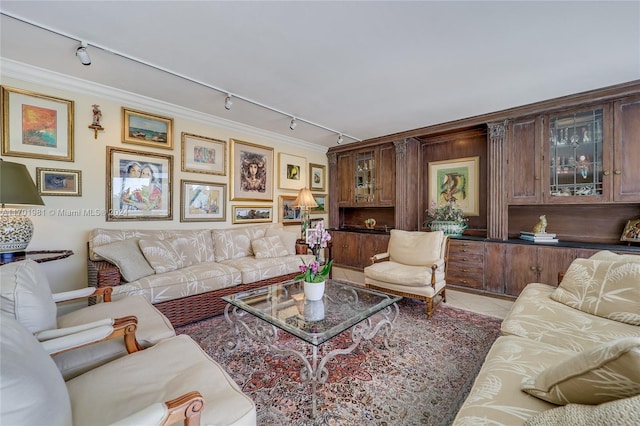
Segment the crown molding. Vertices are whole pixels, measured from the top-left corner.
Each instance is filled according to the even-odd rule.
[[[152,110],[162,114],[186,119],[231,131],[244,133],[249,135],[276,141],[280,143],[323,153],[327,153],[327,148],[299,139],[290,137],[216,116],[203,113],[180,106],[141,95],[59,73],[2,57],[0,57],[0,75],[34,84],[39,84],[57,89],[91,95],[142,110]]]

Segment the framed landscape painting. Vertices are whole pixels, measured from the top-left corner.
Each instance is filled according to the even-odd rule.
[[[430,162],[428,164],[428,200],[430,209],[434,202],[437,206],[441,206],[453,201],[468,216],[479,216],[479,157],[467,157],[458,159]]]
[[[2,86],[0,91],[2,100],[2,155],[63,161],[74,161],[74,104],[73,100],[67,100],[24,90]]]
[[[284,153],[279,153],[279,162],[278,173],[279,177],[278,181],[278,185],[280,189],[298,190],[306,186],[307,182],[306,171],[306,158]]]
[[[273,201],[273,189],[274,163],[273,148],[233,139],[231,139],[231,156],[230,154],[231,168],[230,184],[231,190],[231,200],[264,201]]]
[[[36,184],[39,194],[45,196],[82,196],[81,183],[81,170],[53,169],[36,167]]]
[[[181,135],[182,171],[226,176],[226,142],[208,137],[182,132]]]
[[[107,221],[134,220],[172,220],[172,182],[173,156],[111,147],[107,147]]]
[[[173,119],[149,113],[134,110],[122,107],[122,141],[127,143],[150,146],[158,148],[169,149],[173,149]]]
[[[272,222],[273,220],[273,206],[233,206],[233,214],[232,223],[235,224],[249,223]]]
[[[227,185],[214,183],[185,180],[181,180],[181,200],[180,207],[181,211],[180,222],[226,221],[226,191]]]
[[[312,214],[316,214],[327,213],[328,211],[328,194],[312,194],[317,204],[317,206],[308,210]]]

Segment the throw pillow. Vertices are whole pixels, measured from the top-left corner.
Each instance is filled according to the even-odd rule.
[[[288,251],[283,244],[281,238],[275,235],[274,236],[259,238],[251,241],[253,251],[256,259],[260,259],[280,257],[289,255]]]
[[[169,240],[140,240],[139,245],[144,256],[157,274],[168,272],[189,266],[194,263],[195,255],[192,248],[189,244],[187,239],[183,238],[176,238]]]
[[[554,300],[581,311],[613,320],[633,325],[640,325],[640,263],[585,259],[574,259],[558,287],[550,296]]]
[[[267,237],[274,236],[279,236],[283,244],[287,250],[289,255],[296,255],[296,242],[299,237],[299,233],[289,232],[282,229],[272,227],[267,230],[266,235]]]
[[[636,426],[640,417],[640,395],[634,397],[626,398],[596,405],[567,404],[568,405],[544,411],[531,417],[525,422],[524,426],[551,426],[555,425],[570,426],[599,425],[597,426]]]
[[[101,246],[94,247],[94,252],[100,256],[118,267],[123,278],[127,282],[135,281],[146,276],[152,275],[156,272],[149,264],[143,255],[136,239],[128,239]]]
[[[407,265],[418,266],[429,266],[442,257],[441,252],[444,235],[442,231],[426,232],[397,230],[393,229],[390,233],[390,238],[388,246],[388,251],[390,255],[390,260]]]
[[[522,390],[536,397],[555,404],[562,405],[570,403],[587,404],[597,404],[631,396],[640,395],[640,337],[629,337],[616,340],[577,354],[556,365],[546,369],[535,377],[523,379],[521,386]]]

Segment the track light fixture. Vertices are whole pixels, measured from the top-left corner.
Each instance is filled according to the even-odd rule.
[[[225,103],[224,105],[226,110],[231,110],[231,108],[233,104],[232,95],[228,93],[225,99]]]
[[[91,59],[86,49],[88,45],[86,41],[82,41],[80,45],[77,49],[76,51],[76,55],[80,61],[83,65],[87,66],[91,65]]]
[[[289,128],[294,131],[297,126],[297,122],[295,117],[292,117]]]
[[[344,140],[342,133],[341,135],[340,133],[337,140],[337,144],[342,144]]]

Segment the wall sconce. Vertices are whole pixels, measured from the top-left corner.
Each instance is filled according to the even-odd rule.
[[[310,225],[309,212],[309,208],[314,208],[318,206],[318,205],[313,196],[308,188],[305,187],[300,189],[298,195],[293,204],[293,207],[301,207],[302,217],[301,240],[304,241],[306,240],[306,231]]]
[[[34,182],[25,165],[6,161],[0,159],[0,257],[11,257],[16,253],[23,252],[31,240],[33,233],[33,224],[24,210],[5,208],[5,204],[16,205],[45,205],[38,192]]]

